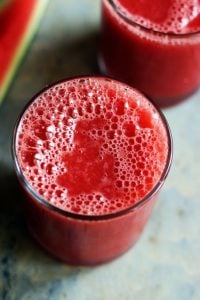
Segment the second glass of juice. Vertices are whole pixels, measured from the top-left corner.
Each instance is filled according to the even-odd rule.
[[[155,101],[159,106],[163,107],[173,105],[185,99],[191,94],[199,88],[200,80],[200,4],[193,0],[183,1],[176,0],[170,1],[162,1],[162,6],[160,0],[152,1],[146,0],[142,1],[122,0],[102,0],[102,19],[101,46],[99,58],[99,63],[102,73],[109,75],[124,81],[143,92]]]
[[[130,248],[138,239],[149,217],[159,192],[164,182],[170,168],[172,153],[172,143],[169,128],[163,115],[145,96],[127,85],[105,77],[80,77],[65,80],[54,84],[38,93],[29,103],[19,118],[15,130],[13,140],[13,155],[16,172],[23,191],[25,195],[24,205],[28,226],[32,234],[43,247],[56,257],[71,264],[92,265],[106,262],[115,258]]]

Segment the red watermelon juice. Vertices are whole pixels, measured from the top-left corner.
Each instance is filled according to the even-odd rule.
[[[147,98],[134,89],[120,82],[105,77],[80,77],[56,83],[37,94],[27,106],[19,119],[15,130],[13,144],[13,153],[16,170],[22,187],[26,195],[25,208],[28,225],[31,232],[38,242],[57,258],[72,264],[92,265],[108,261],[120,255],[133,245],[140,235],[149,217],[157,195],[168,173],[171,161],[171,139],[168,126],[164,117]]]
[[[158,0],[153,1],[145,0],[141,1],[123,0],[102,0],[102,27],[101,50],[100,58],[99,62],[102,72],[108,74],[126,82],[142,91],[162,107],[176,104],[194,92],[199,87],[200,83],[200,4],[199,0],[166,0],[162,1]]]

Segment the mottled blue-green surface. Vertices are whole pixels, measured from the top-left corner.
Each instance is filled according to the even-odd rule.
[[[93,73],[97,72],[96,59],[98,41],[100,6],[100,0],[51,0],[42,22],[38,33],[16,77],[9,94],[0,108],[0,193],[0,300],[135,300],[200,300],[200,294],[200,125],[200,93],[195,94],[190,100],[178,106],[165,111],[173,132],[175,149],[174,156],[174,164],[168,180],[156,206],[151,219],[142,237],[136,246],[123,256],[111,263],[94,268],[72,267],[63,264],[53,259],[40,248],[32,239],[28,233],[20,206],[21,196],[14,174],[11,159],[10,148],[12,129],[18,114],[33,94],[45,85],[63,77],[80,74]]]

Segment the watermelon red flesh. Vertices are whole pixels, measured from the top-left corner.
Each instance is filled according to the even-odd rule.
[[[0,86],[2,85],[7,72],[9,71],[10,64],[11,64],[16,51],[23,36],[29,21],[32,12],[36,6],[37,0],[13,0],[11,4],[2,11],[0,17]]]

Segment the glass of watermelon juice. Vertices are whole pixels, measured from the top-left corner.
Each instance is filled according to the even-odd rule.
[[[106,77],[90,77],[78,77],[61,81],[46,88],[33,97],[18,119],[13,136],[13,158],[18,179],[25,194],[24,205],[28,226],[32,234],[43,247],[56,257],[68,263],[78,265],[93,265],[109,261],[119,256],[131,247],[138,239],[149,217],[159,192],[169,171],[172,157],[172,142],[169,127],[163,114],[141,93],[125,84]]]
[[[102,7],[101,46],[99,60],[99,64],[103,73],[114,77],[124,81],[142,91],[156,102],[160,107],[170,106],[182,101],[199,88],[200,84],[200,1],[192,0],[183,1],[177,0],[170,1],[166,0],[161,1],[157,0],[152,1],[146,0],[141,1],[123,0],[102,0]]]

